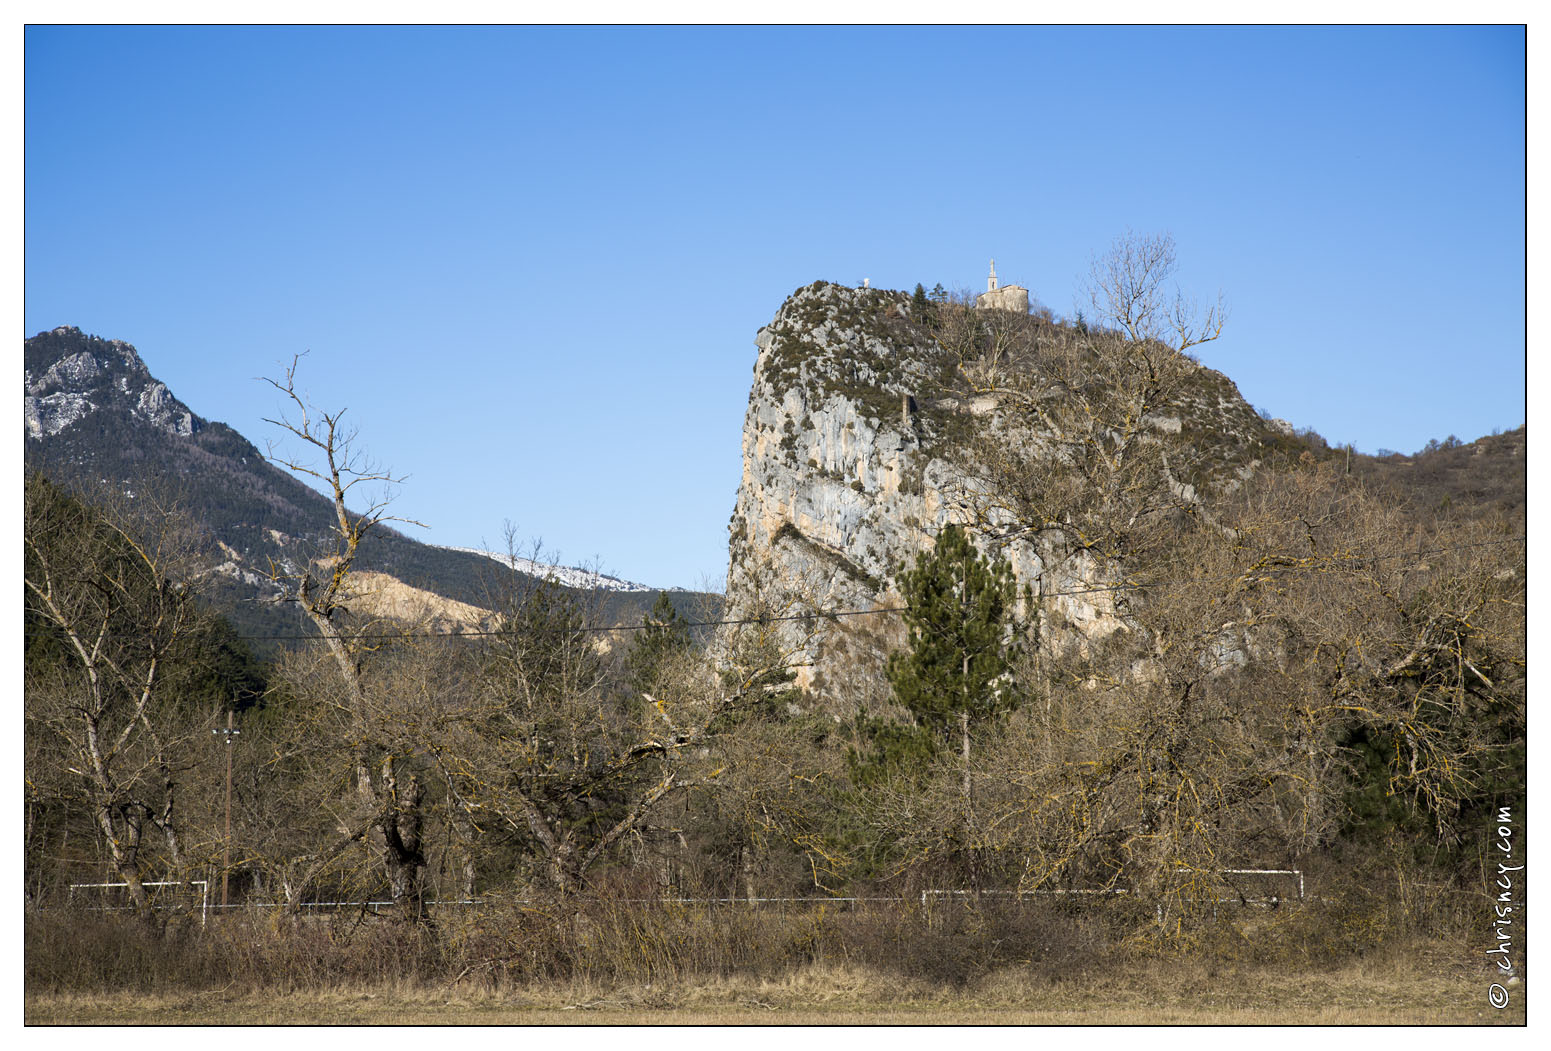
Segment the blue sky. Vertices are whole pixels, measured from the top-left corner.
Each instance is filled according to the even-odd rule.
[[[505,521],[572,561],[658,586],[721,584],[757,330],[793,289],[818,278],[883,287],[983,288],[987,258],[1059,314],[1071,314],[1088,261],[1127,229],[1175,236],[1185,290],[1228,300],[1229,328],[1199,356],[1234,379],[1251,404],[1363,450],[1413,450],[1452,433],[1465,440],[1525,422],[1525,67],[1522,29],[700,29],[43,29],[25,32],[25,336],[65,323],[135,344],[153,372],[199,414],[231,424],[263,448],[278,402],[260,381],[306,350],[300,381],[321,406],[348,407],[372,456],[408,478],[394,506],[433,544],[499,546]]]

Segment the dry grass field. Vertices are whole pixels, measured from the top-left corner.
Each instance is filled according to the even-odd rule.
[[[1487,996],[1498,974],[1486,952],[1494,943],[1478,922],[1482,902],[1453,891],[1427,897],[1412,892],[1405,908],[1363,899],[1322,898],[1297,909],[1233,911],[1161,939],[1152,924],[1119,908],[1025,907],[996,900],[927,911],[895,907],[791,910],[715,909],[593,901],[583,910],[525,905],[444,916],[434,930],[413,930],[366,915],[317,916],[295,924],[258,911],[235,914],[205,928],[193,916],[154,934],[133,918],[60,910],[28,914],[24,1019],[31,1025],[793,1025],[1132,1024],[1523,1025],[1527,985],[1509,985],[1507,1008],[1493,1009]]]
[[[24,1009],[27,1024],[240,1025],[617,1025],[1003,1024],[1008,1025],[1154,1024],[1229,1025],[1296,1024],[1523,1025],[1523,984],[1512,987],[1513,1002],[1503,1011],[1486,1004],[1492,973],[1478,961],[1440,952],[1417,952],[1308,972],[1261,966],[1218,967],[1194,961],[1137,961],[1110,971],[1099,966],[1073,978],[1052,980],[1009,968],[958,990],[859,970],[816,965],[773,980],[732,978],[660,986],[633,984],[612,988],[552,985],[497,991],[420,985],[287,993],[210,990],[186,995],[116,993],[103,995],[61,994],[27,996]]]

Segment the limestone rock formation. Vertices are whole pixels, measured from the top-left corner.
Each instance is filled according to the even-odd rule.
[[[33,355],[29,352],[24,381],[24,419],[28,438],[52,437],[75,425],[99,409],[117,403],[126,411],[167,434],[187,437],[204,424],[151,375],[133,347],[123,341],[88,339],[77,329],[65,325],[45,335],[59,342],[87,343],[90,349],[69,353],[33,373]]]
[[[950,522],[979,522],[978,543],[1011,561],[1021,595],[1034,596],[1042,647],[1085,646],[1125,625],[1111,588],[1122,568],[1064,543],[1058,531],[996,533],[996,484],[974,452],[976,436],[1002,439],[1003,413],[996,392],[977,392],[964,382],[960,358],[946,350],[931,327],[912,317],[908,294],[816,283],[797,290],[755,338],[759,350],[742,438],[743,474],[729,529],[728,617],[785,617],[814,610],[860,611],[899,605],[896,576]],[[785,639],[804,650],[799,680],[840,716],[880,688],[882,653],[904,637],[897,615],[838,617],[804,643],[805,621],[781,621]],[[1224,376],[1187,362],[1199,375],[1191,385],[1194,395],[1169,414],[1157,413],[1144,422],[1149,431],[1219,447],[1227,485],[1253,468],[1264,425]],[[1050,470],[1060,471],[1059,436],[1008,431],[1005,440],[1048,444]],[[1195,486],[1213,484],[1196,477],[1174,481],[1181,501],[1196,500]]]

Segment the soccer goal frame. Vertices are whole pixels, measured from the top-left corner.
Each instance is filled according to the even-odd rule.
[[[207,880],[188,880],[186,881],[145,881],[140,885],[147,888],[172,887],[200,887],[200,914],[202,928],[207,924],[209,908],[209,889]],[[101,883],[73,883],[69,885],[69,901],[73,904],[76,889],[97,889],[126,888],[130,885],[126,882],[103,882]],[[103,905],[94,908],[109,910],[117,907]]]

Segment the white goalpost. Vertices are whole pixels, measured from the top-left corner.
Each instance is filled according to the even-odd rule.
[[[187,881],[144,881],[141,885],[146,888],[180,887],[199,888],[199,898],[201,922],[202,927],[207,924],[209,905],[208,880],[189,880]],[[104,882],[100,883],[73,883],[69,885],[69,903],[74,904],[76,891],[89,889],[104,890],[118,888],[126,888],[130,885],[125,882]],[[127,908],[129,906],[114,906],[105,904],[89,907],[108,910]]]

